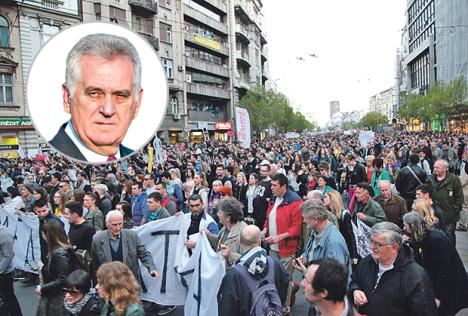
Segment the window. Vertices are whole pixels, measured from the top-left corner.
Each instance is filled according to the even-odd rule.
[[[0,16],[0,46],[3,47],[9,47],[9,25],[7,19],[2,16]]]
[[[100,21],[101,19],[101,4],[99,3],[94,3],[94,9],[96,20],[96,21]]]
[[[178,99],[174,96],[172,97],[171,98],[170,103],[171,113],[174,114],[179,113],[178,106]]]
[[[11,73],[0,73],[0,104],[9,104],[13,103],[13,77]]]
[[[126,11],[121,9],[110,6],[109,7],[109,11],[110,21],[114,23],[120,24],[124,26],[128,27],[128,25],[126,19]]]
[[[160,6],[170,8],[171,5],[171,1],[169,0],[159,0],[159,4]]]
[[[173,61],[168,59],[162,59],[163,63],[166,73],[166,75],[168,79],[173,79]]]
[[[172,34],[171,25],[169,25],[164,23],[160,23],[160,40],[164,42],[171,43],[172,43]]]
[[[42,33],[43,43],[47,42],[48,40],[60,31],[59,27],[45,24],[42,27]]]
[[[136,31],[141,32],[142,30],[141,18],[137,17],[135,19],[135,23],[134,28]]]

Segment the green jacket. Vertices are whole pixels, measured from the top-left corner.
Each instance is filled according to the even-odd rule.
[[[429,183],[433,192],[432,197],[433,200],[438,202],[444,212],[444,218],[446,223],[455,223],[459,220],[460,214],[464,200],[463,190],[459,178],[453,174],[447,172],[447,175],[442,183],[438,188],[437,184],[437,180],[435,174],[429,178]]]
[[[376,224],[387,220],[386,215],[379,203],[378,203],[370,197],[369,197],[368,201],[365,205],[360,202],[357,203],[357,212],[362,212],[366,215],[365,224],[371,227]]]
[[[125,316],[145,316],[145,313],[143,307],[139,304],[132,303],[127,306],[127,308],[125,314]],[[110,307],[109,303],[106,303],[103,308],[101,312],[101,316],[107,316],[108,310]],[[115,312],[111,312],[108,316],[116,316]]]

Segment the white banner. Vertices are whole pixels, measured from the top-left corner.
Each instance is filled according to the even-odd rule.
[[[247,110],[243,108],[237,107],[235,107],[236,126],[237,134],[237,138],[240,143],[242,147],[246,149],[250,147],[251,140],[251,136],[250,121],[249,114]]]
[[[162,164],[165,160],[163,153],[162,145],[161,140],[157,137],[156,136],[153,143],[154,151],[155,149],[154,158],[156,163],[158,164]]]
[[[370,254],[371,252],[370,246],[371,236],[371,228],[362,221],[358,219],[357,220],[357,226],[358,230],[357,239],[357,251],[360,257],[363,258]]]
[[[366,147],[368,143],[373,143],[375,139],[374,132],[370,131],[360,131],[359,136],[359,140],[361,147]]]
[[[2,207],[0,207],[0,223],[5,226],[10,234],[14,239],[13,246],[14,254],[13,265],[17,268],[24,271],[32,272],[37,274],[38,265],[41,259],[39,236],[39,220],[35,214],[18,215],[12,204],[7,203]]]

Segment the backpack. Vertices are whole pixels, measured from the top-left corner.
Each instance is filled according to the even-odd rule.
[[[73,270],[79,270],[77,269],[83,270],[89,273],[92,260],[92,258],[89,251],[84,249],[77,249],[75,245],[70,251],[71,259],[71,261]]]
[[[274,281],[274,261],[269,257],[267,257],[269,267],[267,275],[263,279],[257,280],[250,274],[245,266],[241,264],[235,265],[235,269],[239,272],[247,287],[251,293],[251,307],[249,315],[252,316],[283,316],[282,304]]]

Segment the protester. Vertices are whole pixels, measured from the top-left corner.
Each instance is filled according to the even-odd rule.
[[[166,218],[171,216],[168,212],[162,205],[162,197],[160,193],[156,192],[153,192],[148,195],[147,200],[147,211],[142,220],[140,225],[143,225],[149,222],[150,222]]]
[[[84,250],[91,251],[91,248],[93,237],[96,231],[83,217],[83,209],[82,205],[78,202],[69,202],[65,205],[65,209],[68,215],[67,218],[70,225],[68,236],[71,245],[76,249],[80,249]]]
[[[97,272],[97,278],[98,282],[96,288],[100,296],[105,302],[100,316],[144,316],[145,314],[142,304],[139,297],[139,293],[140,287],[135,276],[129,268],[121,262],[114,261],[102,265]]]
[[[418,154],[411,154],[409,158],[409,164],[401,169],[396,178],[395,183],[396,190],[400,193],[401,197],[405,199],[407,204],[408,211],[411,211],[412,207],[412,204],[416,197],[416,189],[418,186],[427,182],[427,178],[426,173],[422,168],[418,166],[419,158]]]
[[[352,280],[348,292],[349,299],[358,307],[359,313],[367,315],[419,315],[423,316],[437,315],[437,309],[434,295],[430,279],[426,271],[414,261],[409,246],[402,244],[401,231],[397,225],[389,222],[376,223],[372,228],[370,245],[372,253],[361,260],[352,275]]]
[[[381,206],[385,213],[387,220],[396,224],[401,228],[403,227],[402,220],[403,215],[407,212],[407,208],[406,201],[398,195],[392,191],[391,185],[390,181],[386,180],[381,180],[378,185],[381,194],[373,199]]]
[[[362,221],[367,225],[371,227],[378,223],[386,220],[386,216],[385,213],[379,204],[370,197],[373,193],[373,189],[366,183],[362,182],[357,184],[355,188],[355,193],[357,202],[356,213],[356,217]]]
[[[280,311],[284,306],[286,299],[289,280],[289,274],[284,270],[283,265],[271,257],[267,255],[266,251],[261,247],[261,233],[257,226],[249,225],[242,230],[240,236],[240,242],[245,251],[239,259],[237,263],[232,269],[228,270],[224,277],[218,293],[218,314],[225,316],[250,316],[253,300],[252,295],[256,288],[262,284],[266,283],[273,286],[269,292],[273,297],[277,294]],[[259,315],[266,315],[266,314],[259,311]]]
[[[123,229],[131,229],[135,227],[136,225],[132,217],[131,209],[131,205],[127,202],[125,201],[119,201],[116,206],[116,210],[120,211],[122,213],[123,217]]]
[[[62,290],[65,284],[65,279],[73,269],[70,254],[72,247],[67,239],[61,223],[54,220],[50,220],[41,227],[41,235],[47,243],[47,257],[41,271],[43,277],[44,283],[36,287],[35,293],[40,296],[39,305],[36,316],[61,315],[66,315],[64,304],[64,294]]]
[[[91,192],[86,192],[84,199],[83,205],[86,209],[87,207],[88,212],[86,215],[85,220],[96,230],[94,231],[99,231],[103,229],[104,227],[104,217],[102,213],[99,209],[96,204],[97,200],[97,196],[95,193]]]
[[[468,306],[468,300],[466,299],[468,291],[468,278],[462,261],[456,249],[447,236],[442,231],[435,229],[428,224],[421,214],[414,212],[410,212],[403,217],[404,223],[404,230],[410,237],[411,245],[415,251],[415,259],[428,273],[431,280],[438,309],[438,315],[455,315],[459,310]]]
[[[98,300],[93,293],[90,293],[91,285],[90,275],[86,272],[82,270],[75,270],[69,274],[65,281],[65,287],[61,290],[65,293],[64,306],[68,316],[97,316],[101,314],[101,306]]]

